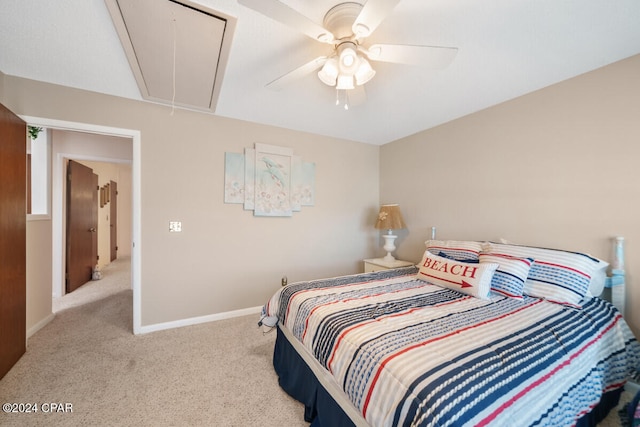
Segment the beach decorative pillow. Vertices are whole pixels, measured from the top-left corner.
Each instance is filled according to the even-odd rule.
[[[470,263],[458,261],[433,254],[427,250],[424,254],[419,266],[418,278],[436,285],[461,292],[482,299],[489,299],[491,287],[491,281],[495,272],[499,265],[496,263]]]

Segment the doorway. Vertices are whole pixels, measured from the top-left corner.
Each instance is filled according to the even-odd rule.
[[[133,334],[139,334],[141,329],[141,274],[140,237],[141,220],[140,216],[141,182],[140,172],[141,158],[141,136],[138,130],[108,127],[97,125],[26,116],[22,116],[23,120],[32,125],[44,127],[50,129],[118,137],[130,139],[132,144],[131,178],[131,284],[133,291]],[[90,160],[112,162],[119,160],[97,156],[80,156],[59,152],[52,159],[52,208],[52,293],[63,294],[64,280],[64,256],[65,250],[64,215],[63,172],[65,159],[73,157],[79,160]]]
[[[99,272],[117,258],[131,256],[131,162],[112,163],[112,162],[69,159],[66,163],[66,276],[66,292],[60,291],[54,296],[54,300],[66,295],[91,281],[94,275],[100,277]],[[79,146],[87,145],[89,152],[95,152],[97,148],[113,148],[113,155],[131,157],[131,139],[98,136],[80,133],[56,131],[52,133],[55,145],[54,151],[74,141]],[[90,178],[96,174],[99,182],[92,184]],[[117,202],[121,197],[122,203]]]

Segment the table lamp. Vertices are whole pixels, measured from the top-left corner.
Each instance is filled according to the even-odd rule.
[[[376,229],[384,229],[388,230],[387,234],[382,235],[385,241],[383,248],[387,251],[387,255],[383,259],[386,261],[394,261],[395,259],[391,254],[396,248],[394,242],[397,236],[392,233],[393,230],[402,229],[406,227],[398,204],[386,204],[381,206],[375,226]]]

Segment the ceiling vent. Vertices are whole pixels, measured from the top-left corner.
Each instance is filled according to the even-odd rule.
[[[214,112],[222,83],[236,21],[233,17],[211,10],[187,0],[105,0],[143,98],[147,100],[184,108]]]

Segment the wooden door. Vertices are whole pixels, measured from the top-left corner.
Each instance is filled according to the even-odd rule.
[[[92,279],[93,269],[97,262],[97,258],[98,188],[98,176],[94,174],[92,169],[70,159],[67,168],[67,206],[66,249],[66,292],[70,293]]]
[[[26,348],[26,138],[27,132],[26,123],[0,103],[0,379],[4,376],[24,353]]]
[[[113,181],[110,181],[109,189],[110,193],[110,198],[109,196],[110,204],[110,215],[109,219],[110,223],[110,261],[114,261],[117,257],[117,191],[117,183]]]

